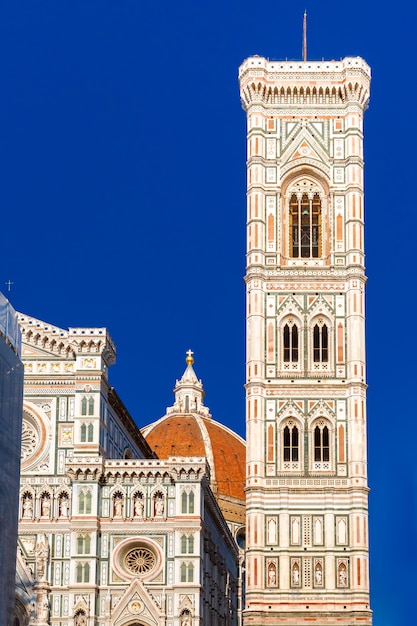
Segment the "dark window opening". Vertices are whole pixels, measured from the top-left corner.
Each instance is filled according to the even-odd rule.
[[[284,357],[284,362],[298,362],[298,327],[295,325],[290,326],[286,324],[283,329]]]
[[[290,253],[293,258],[316,258],[320,256],[321,222],[321,201],[318,193],[311,197],[303,193],[301,197],[293,194],[290,200],[289,210],[290,222]]]

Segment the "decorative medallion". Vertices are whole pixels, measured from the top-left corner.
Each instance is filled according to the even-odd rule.
[[[142,605],[139,601],[135,600],[136,601],[131,602],[129,606],[129,611],[133,614],[138,614],[140,613],[142,609]]]

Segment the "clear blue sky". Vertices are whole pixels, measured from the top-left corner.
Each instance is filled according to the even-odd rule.
[[[372,68],[371,100],[365,123],[366,199],[368,401],[373,626],[409,626],[416,622],[413,598],[417,524],[415,451],[416,413],[413,401],[416,332],[414,322],[416,202],[411,182],[416,181],[416,5],[402,0],[389,5],[367,1],[234,1],[56,0],[0,1],[0,9],[0,201],[2,220],[0,287],[18,310],[59,326],[107,326],[118,348],[118,361],[109,378],[140,427],[160,417],[173,400],[172,388],[185,367],[185,350],[194,349],[196,374],[203,380],[213,417],[244,435],[244,390],[245,118],[239,99],[237,73],[239,64],[253,53],[276,59],[301,58],[303,11],[308,8],[308,58],[338,59],[348,55],[362,55]],[[10,279],[14,284],[9,294],[4,283]]]

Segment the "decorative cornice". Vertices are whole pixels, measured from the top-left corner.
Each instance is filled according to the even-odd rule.
[[[106,328],[77,328],[71,327],[66,330],[44,322],[35,318],[19,313],[18,321],[22,334],[22,342],[30,348],[35,348],[42,356],[59,355],[59,359],[75,359],[78,353],[100,355],[107,366],[112,365],[116,359],[116,350],[113,342]]]
[[[278,105],[281,114],[288,109],[288,113],[297,110],[304,115],[312,108],[320,114],[332,107],[336,111],[349,105],[354,105],[364,110],[368,107],[369,96],[370,68],[361,57],[347,58],[340,61],[304,62],[271,62],[263,57],[255,56],[245,60],[239,69],[239,77],[242,104],[245,109],[251,108],[254,104],[269,108]]]

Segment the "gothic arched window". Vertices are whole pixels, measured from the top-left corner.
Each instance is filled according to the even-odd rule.
[[[92,498],[91,492],[88,490],[86,491],[82,491],[79,493],[78,500],[78,512],[81,514],[91,514]]]
[[[188,495],[184,490],[181,497],[181,511],[183,514],[187,513],[188,505]]]
[[[89,442],[93,442],[94,438],[94,428],[92,423],[87,423],[83,422],[80,427],[80,440],[82,443]]]
[[[329,430],[327,426],[321,423],[314,428],[314,462],[329,462],[330,458],[329,433]]]
[[[318,185],[311,180],[303,179],[296,182],[289,191],[289,256],[294,259],[317,258],[323,255],[322,248],[321,236],[322,230],[322,191]]]
[[[194,492],[191,491],[189,495],[188,504],[189,513],[194,513]]]
[[[298,462],[299,458],[299,432],[297,427],[291,422],[285,426],[283,433],[283,453],[284,462]]]
[[[328,362],[328,328],[326,324],[320,324],[316,323],[313,329],[313,358],[314,362]]]
[[[181,498],[181,512],[184,514],[188,513],[193,515],[194,511],[194,492],[187,493],[186,491],[183,491]]]
[[[76,567],[76,582],[78,583],[85,582],[89,582],[90,576],[90,567],[88,563],[78,563]]]
[[[284,358],[284,362],[298,362],[298,355],[299,351],[298,340],[298,328],[296,324],[291,324],[287,323],[284,327],[283,332]]]
[[[77,540],[77,554],[89,554],[91,549],[91,536],[89,535],[78,535]]]
[[[181,539],[181,553],[184,554],[188,553],[192,554],[194,551],[194,536],[192,535],[187,536],[182,534]]]
[[[193,582],[194,574],[194,567],[192,563],[187,563],[183,562],[180,567],[180,578],[181,582]]]

